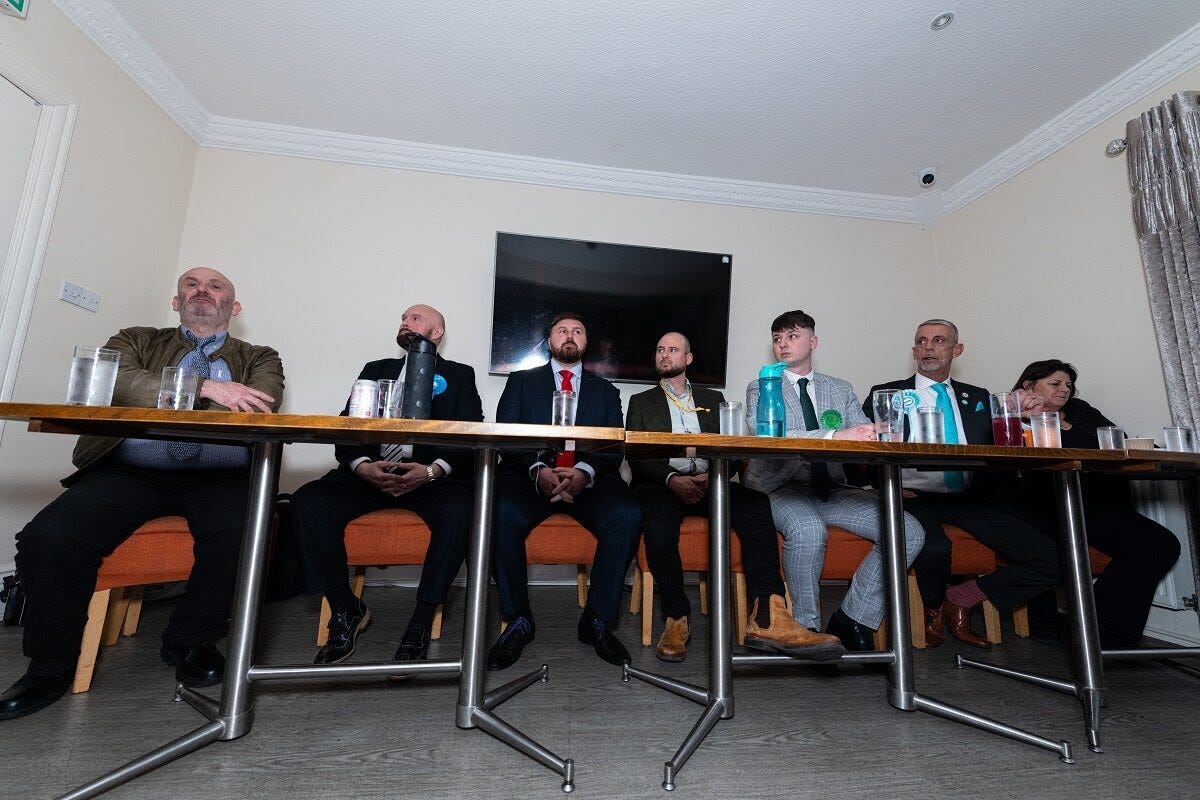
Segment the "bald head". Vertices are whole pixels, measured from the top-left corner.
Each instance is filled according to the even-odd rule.
[[[410,307],[402,315],[401,325],[397,334],[397,343],[407,350],[408,334],[418,334],[431,341],[436,345],[440,344],[445,332],[445,321],[443,315],[436,309],[431,306],[423,304],[418,304]]]
[[[684,375],[687,367],[692,363],[693,357],[691,353],[690,343],[686,336],[677,332],[670,332],[662,336],[657,345],[655,353],[655,367],[659,378],[670,379]]]
[[[227,330],[231,317],[240,314],[241,308],[235,297],[235,289],[231,281],[220,272],[209,267],[193,267],[181,275],[177,284],[177,294],[172,300],[172,307],[180,316],[181,323],[195,334],[209,335]]]

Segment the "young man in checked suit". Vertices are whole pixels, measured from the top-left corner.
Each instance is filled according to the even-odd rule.
[[[831,617],[826,631],[837,636],[849,651],[873,650],[873,632],[880,626],[885,612],[878,498],[864,490],[847,486],[839,464],[812,464],[802,458],[786,459],[752,459],[742,480],[748,487],[769,495],[775,524],[784,537],[783,566],[793,601],[793,613],[798,623],[814,630],[820,626],[819,583],[827,540],[827,525],[836,525],[875,543],[857,570],[841,606]],[[848,382],[812,370],[812,355],[818,344],[813,317],[797,309],[780,315],[772,323],[772,344],[775,360],[788,363],[782,383],[786,410],[786,437],[876,440],[875,431]],[[911,564],[924,543],[924,531],[914,517],[904,514],[906,563]],[[759,388],[756,380],[748,385],[746,404],[749,429],[755,430]]]

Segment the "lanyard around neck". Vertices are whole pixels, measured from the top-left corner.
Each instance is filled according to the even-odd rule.
[[[677,398],[665,381],[660,381],[660,386],[664,392],[668,400],[683,412],[687,413],[706,412],[710,412],[711,408],[693,406],[690,402],[685,406],[681,399]],[[684,399],[690,400],[692,395],[690,388],[684,394]]]

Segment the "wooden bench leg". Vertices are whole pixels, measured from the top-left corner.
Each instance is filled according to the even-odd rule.
[[[989,601],[985,600],[983,604],[983,611],[985,623],[985,636],[990,643],[998,644],[1002,641],[1000,621],[1000,616],[997,607]]]
[[[919,591],[915,576],[910,574],[907,578],[907,584],[911,635],[914,648],[924,649],[928,646],[925,637],[924,602]]]
[[[630,605],[629,610],[631,614],[639,614],[641,610],[641,603],[642,571],[635,563]]]
[[[887,621],[886,617],[881,623],[878,629],[874,631],[873,638],[874,650],[879,651],[886,650],[888,645],[887,632]]]
[[[701,572],[698,577],[698,581],[701,613],[704,615],[709,615],[708,592],[708,572]]]
[[[734,573],[734,615],[735,637],[738,644],[743,645],[745,641],[748,617],[749,613],[746,578],[744,573]]]
[[[580,608],[585,608],[587,601],[587,591],[588,587],[587,580],[587,569],[585,564],[577,564],[577,594],[578,604]]]
[[[1021,638],[1029,638],[1030,634],[1028,608],[1026,604],[1021,604],[1013,609],[1012,615],[1014,628],[1014,633]]]
[[[77,663],[72,689],[72,693],[81,693],[89,690],[103,632],[111,594],[111,589],[93,593],[88,609],[88,616],[83,635],[80,653]]]
[[[441,638],[441,634],[443,621],[443,605],[439,604],[435,612],[430,633],[430,640],[437,640]]]
[[[642,646],[650,646],[653,638],[654,604],[653,594],[654,580],[652,573],[648,571],[642,574],[641,591],[642,627]]]
[[[121,587],[110,591],[109,603],[105,613],[100,643],[103,647],[115,645],[118,640],[125,621],[125,615],[129,604],[128,589]]]
[[[121,634],[127,637],[135,635],[140,621],[144,592],[144,586],[132,587],[127,590],[128,604],[125,614],[125,619]]]

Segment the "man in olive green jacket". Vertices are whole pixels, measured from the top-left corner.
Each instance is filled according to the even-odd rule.
[[[166,515],[185,516],[194,539],[195,562],[185,595],[163,632],[162,661],[175,667],[176,680],[188,686],[208,686],[221,682],[225,661],[212,643],[227,621],[247,500],[249,455],[245,445],[81,436],[72,458],[77,471],[62,482],[68,489],[42,511],[17,535],[17,567],[27,594],[23,646],[30,663],[25,674],[0,698],[0,720],[20,717],[50,705],[65,693],[73,678],[89,602],[101,561],[147,520]],[[242,342],[228,335],[229,320],[241,311],[232,283],[218,271],[200,266],[182,274],[171,307],[180,314],[180,327],[163,329],[140,327],[121,330],[105,344],[121,353],[112,404],[120,406],[155,407],[163,367],[180,366],[200,374],[195,407],[217,411],[273,412],[279,408],[284,380],[281,361],[275,350]]]

